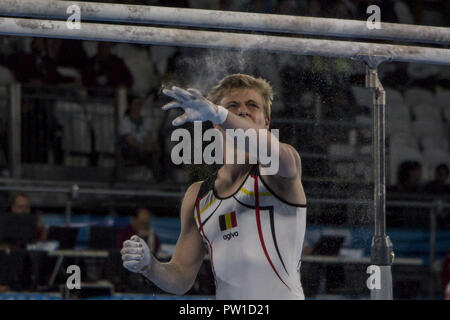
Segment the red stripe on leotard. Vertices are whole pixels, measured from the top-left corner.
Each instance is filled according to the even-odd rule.
[[[260,242],[263,249],[265,255],[270,265],[275,273],[283,284],[289,289],[289,287],[282,279],[276,270],[268,254],[263,237],[261,226],[260,213],[259,204],[258,183],[258,177],[254,175],[251,176],[254,178],[254,183],[255,205],[255,210],[256,220],[258,231]]]

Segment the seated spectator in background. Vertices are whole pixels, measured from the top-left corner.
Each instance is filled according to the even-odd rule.
[[[53,159],[56,164],[62,163],[62,151],[60,147],[58,139],[61,135],[62,128],[57,122],[53,114],[53,101],[47,99],[33,98],[27,98],[22,101],[21,131],[22,137],[21,143],[22,161],[28,163],[47,163],[49,159],[49,151],[52,150],[54,158]],[[8,58],[8,65],[17,81],[26,85],[23,90],[26,92],[42,91],[44,86],[67,84],[73,84],[76,78],[63,76],[58,72],[56,62],[49,56],[48,51],[47,40],[42,38],[33,38],[31,44],[31,53],[18,52],[11,54]]]
[[[49,159],[53,159],[53,164],[62,164],[64,157],[62,146],[63,127],[58,121],[55,115],[52,102],[37,99],[35,100],[26,99],[22,101],[21,114],[21,159],[23,163],[48,163]]]
[[[144,99],[138,96],[129,96],[128,104],[128,108],[125,113],[125,116],[121,119],[119,131],[120,137],[121,152],[124,159],[128,161],[135,161],[139,164],[147,166],[152,170],[156,181],[160,182],[162,178],[162,173],[159,166],[160,152],[158,146],[152,142],[152,138],[151,133],[152,129],[148,121],[141,115]]]
[[[401,192],[418,192],[422,191],[421,181],[422,175],[422,167],[420,163],[415,161],[406,161],[401,163],[399,168],[398,175],[398,183],[394,191]]]
[[[24,193],[19,192],[17,193],[13,193],[10,199],[10,212],[16,214],[31,214],[31,203],[28,195]],[[40,213],[36,213],[38,218],[36,223],[38,223],[37,228],[36,241],[45,241],[47,237],[47,232],[46,228],[41,219]]]
[[[112,89],[120,87],[131,88],[133,84],[133,78],[129,69],[123,60],[119,57],[113,54],[111,51],[113,44],[108,42],[98,42],[97,54],[87,60],[87,61],[83,68],[82,73],[83,85],[89,88],[112,88]]]
[[[0,292],[15,291],[25,290],[30,288],[32,277],[31,270],[36,271],[35,267],[39,268],[39,263],[35,255],[33,259],[27,253],[25,247],[25,243],[10,239],[3,238],[0,244]],[[28,195],[20,193],[13,193],[10,198],[10,205],[7,212],[17,215],[31,215],[31,204]],[[37,219],[37,226],[36,230],[35,241],[45,241],[47,234],[46,229],[38,214]]]
[[[39,87],[45,85],[51,85],[67,83],[72,83],[75,79],[71,77],[65,77],[60,74],[57,69],[57,65],[48,53],[47,39],[41,38],[33,38],[31,44],[31,53],[20,52],[14,53],[7,58],[7,65],[14,75],[17,81],[21,83],[31,85],[34,87]]]
[[[449,177],[450,173],[449,167],[445,164],[439,164],[435,169],[435,176],[434,180],[425,185],[424,190],[429,193],[438,194],[449,194],[450,192],[450,185],[446,184]]]
[[[421,183],[422,175],[422,167],[420,163],[416,161],[405,161],[400,164],[398,172],[398,184],[387,188],[387,194],[390,200],[416,200],[418,196],[422,193],[423,187]],[[394,207],[388,206],[386,209],[388,227],[409,227],[420,228],[428,226],[429,220],[428,210],[420,207]],[[395,194],[390,194],[391,191]]]
[[[52,39],[51,46],[51,55],[55,61],[58,66],[71,67],[81,71],[83,67],[86,63],[88,59],[88,56],[83,46],[83,42],[78,40],[62,39]]]
[[[116,243],[116,247],[120,250],[123,246],[123,242],[129,239],[134,235],[136,235],[140,237],[146,241],[153,255],[157,255],[161,245],[160,241],[156,235],[150,227],[151,221],[152,216],[149,210],[141,207],[136,209],[131,218],[131,223],[127,226],[120,230],[117,236]]]

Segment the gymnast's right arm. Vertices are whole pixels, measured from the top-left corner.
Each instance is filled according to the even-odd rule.
[[[186,192],[181,208],[181,232],[176,245],[174,253],[170,261],[166,263],[161,262],[151,255],[146,244],[143,240],[136,236],[131,237],[131,239],[124,242],[121,252],[124,267],[133,272],[137,272],[142,274],[160,288],[165,291],[177,295],[181,295],[187,292],[193,285],[204,258],[205,250],[200,233],[199,233],[194,220],[194,211],[196,198],[202,182],[198,182],[191,185]]]

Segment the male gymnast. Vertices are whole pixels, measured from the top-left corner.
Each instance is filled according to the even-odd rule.
[[[301,179],[301,159],[297,151],[290,145],[278,142],[277,137],[269,131],[271,106],[273,99],[273,90],[266,80],[242,74],[234,74],[225,77],[210,92],[206,99],[197,89],[183,89],[176,87],[162,92],[175,100],[161,108],[165,110],[181,107],[185,112],[171,123],[176,126],[195,121],[211,121],[216,129],[220,130],[226,146],[225,129],[262,130],[267,132],[266,147],[271,150],[271,143],[279,143],[278,153],[279,167],[276,173],[267,174],[267,165],[256,159],[258,164],[250,164],[249,144],[245,145],[246,164],[226,163],[214,174],[204,181],[193,183],[186,191],[181,208],[181,231],[171,260],[164,264],[151,255],[145,242],[136,235],[124,242],[121,252],[124,267],[130,271],[140,273],[165,291],[179,295],[186,293],[193,285],[205,255],[209,253],[211,265],[215,280],[217,299],[304,299],[300,276],[301,257],[306,225],[306,198]]]

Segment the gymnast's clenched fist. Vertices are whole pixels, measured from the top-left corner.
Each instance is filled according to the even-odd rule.
[[[150,266],[151,260],[151,256],[149,248],[145,241],[138,236],[134,235],[128,240],[123,243],[123,247],[121,251],[122,258],[123,262],[123,266],[127,269],[132,272],[137,272],[141,273],[147,270]]]

